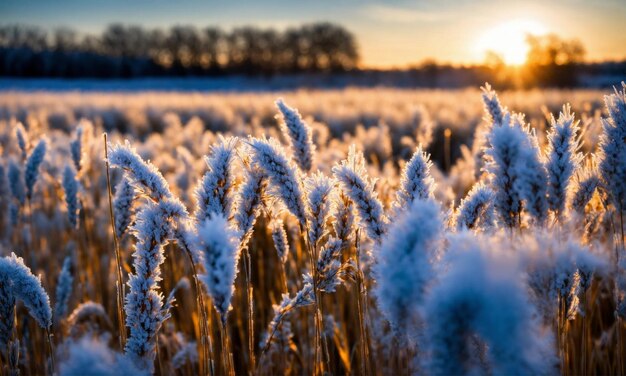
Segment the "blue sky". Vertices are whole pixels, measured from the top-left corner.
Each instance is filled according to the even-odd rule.
[[[312,21],[331,21],[344,25],[357,36],[364,66],[384,67],[411,64],[428,58],[457,63],[482,61],[484,54],[476,42],[492,30],[502,30],[501,25],[514,21],[530,21],[544,32],[554,32],[564,37],[581,39],[587,49],[589,58],[593,60],[626,58],[626,0],[596,0],[592,2],[580,0],[529,1],[455,0],[426,1],[390,0],[324,0],[295,2],[291,0],[250,1],[236,0],[225,1],[177,0],[0,0],[0,24],[24,23],[48,28],[67,26],[83,32],[98,32],[111,22],[139,24],[148,27],[166,27],[179,24],[192,24],[197,26],[216,25],[228,30],[234,26],[253,25],[280,29]]]

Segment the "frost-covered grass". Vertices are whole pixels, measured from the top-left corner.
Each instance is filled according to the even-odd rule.
[[[626,87],[609,94],[598,91],[544,91],[495,93],[487,84],[483,90],[443,91],[375,90],[311,91],[222,94],[164,93],[0,93],[0,369],[3,374],[200,374],[204,375],[265,374],[625,374],[626,366],[626,250],[624,246],[626,151]]]

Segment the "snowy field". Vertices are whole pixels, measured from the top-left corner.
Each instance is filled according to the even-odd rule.
[[[44,91],[65,92],[70,91],[93,92],[143,92],[148,91],[171,92],[258,92],[294,90],[305,88],[316,90],[337,90],[349,88],[402,88],[408,90],[427,85],[449,89],[457,89],[471,86],[477,79],[460,72],[445,74],[426,80],[423,75],[408,71],[365,71],[339,74],[319,73],[306,73],[256,77],[239,75],[219,77],[142,78],[124,79],[98,79],[80,78],[74,79],[32,78],[28,79],[20,78],[0,77],[0,91]],[[619,74],[601,74],[589,75],[581,74],[578,78],[578,86],[582,88],[608,89],[626,79],[626,72]]]
[[[85,78],[73,79],[46,79],[42,78],[28,79],[0,78],[0,90],[41,91],[83,91],[98,92],[103,91],[107,92],[114,91],[131,92],[152,91],[183,92],[198,91],[202,92],[215,91],[234,91],[238,92],[255,91],[262,91],[297,88],[301,86],[322,87],[342,87],[348,85],[345,78],[326,76],[319,77],[312,75],[298,75],[294,76],[264,77],[247,77],[243,76],[202,78],[145,78],[123,79],[89,79]]]
[[[626,90],[546,90],[495,92],[489,89],[419,90],[384,88],[293,90],[283,82],[188,81],[17,81],[0,79],[0,256],[0,370],[25,374],[277,374],[505,374],[623,374],[626,370],[626,251],[623,244],[626,201]]]

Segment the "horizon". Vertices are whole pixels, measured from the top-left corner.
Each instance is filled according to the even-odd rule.
[[[626,60],[626,3],[615,0],[602,0],[592,5],[580,0],[561,0],[547,4],[536,1],[523,3],[513,1],[499,2],[496,8],[493,1],[481,0],[474,2],[463,0],[449,0],[430,5],[420,1],[373,1],[341,0],[332,2],[327,0],[290,7],[285,0],[274,0],[261,3],[244,1],[225,3],[200,2],[196,0],[186,0],[173,4],[158,0],[142,0],[131,3],[115,0],[104,3],[90,3],[74,0],[62,0],[52,3],[41,0],[8,0],[0,3],[0,24],[20,24],[40,27],[49,30],[65,26],[82,34],[98,33],[112,23],[139,25],[146,28],[167,28],[177,25],[191,25],[196,27],[215,26],[228,30],[242,26],[252,26],[281,30],[306,23],[326,21],[342,25],[355,35],[361,58],[359,68],[370,69],[405,68],[429,60],[458,66],[484,63],[488,51],[493,51],[503,57],[506,63],[512,65],[522,64],[525,56],[524,35],[528,33],[538,35],[553,33],[565,39],[579,39],[586,49],[586,62]]]

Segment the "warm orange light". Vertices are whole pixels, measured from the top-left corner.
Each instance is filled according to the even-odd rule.
[[[545,26],[535,21],[518,19],[505,22],[487,30],[484,34],[480,36],[476,43],[476,49],[479,54],[484,55],[488,51],[492,51],[501,56],[504,61],[507,65],[521,65],[525,63],[528,51],[528,46],[526,43],[526,38],[527,34],[540,35],[544,34],[548,31]]]

